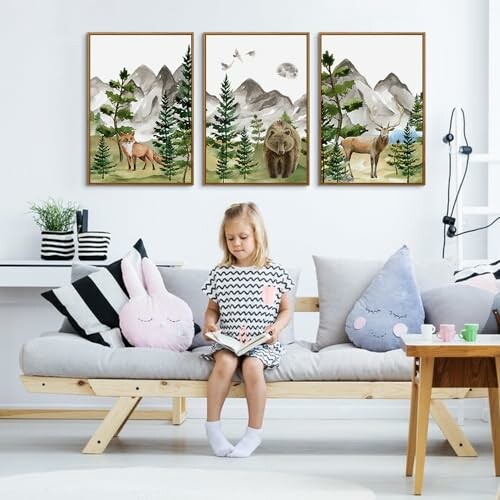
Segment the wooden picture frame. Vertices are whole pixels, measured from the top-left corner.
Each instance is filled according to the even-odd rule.
[[[319,81],[319,185],[425,185],[425,33],[421,32],[322,32],[319,37],[320,76]]]
[[[263,33],[251,32],[234,33],[222,32],[212,32],[203,34],[204,48],[204,156],[203,185],[309,185],[309,33],[301,32],[280,33],[270,32]]]
[[[193,185],[193,45],[194,37],[192,32],[136,32],[93,32],[87,34],[88,145],[87,184],[92,185]]]

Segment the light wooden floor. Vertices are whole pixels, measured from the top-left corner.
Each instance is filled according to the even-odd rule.
[[[335,478],[356,482],[373,490],[379,499],[395,500],[412,498],[412,480],[404,475],[407,432],[407,422],[403,420],[283,420],[267,419],[265,423],[264,442],[255,455],[248,459],[228,459],[212,457],[204,435],[204,421],[200,419],[189,419],[180,427],[157,421],[131,421],[126,425],[119,438],[114,440],[103,455],[82,455],[80,450],[98,424],[97,421],[0,421],[0,476],[20,473],[64,469],[147,466],[164,467],[196,467],[258,470],[262,469],[309,474],[330,475]],[[429,499],[480,500],[493,500],[500,481],[494,475],[489,425],[479,420],[467,420],[463,429],[481,456],[474,458],[456,458],[434,423],[430,424],[423,498]],[[224,429],[229,439],[236,442],[247,424],[241,419],[224,420]]]

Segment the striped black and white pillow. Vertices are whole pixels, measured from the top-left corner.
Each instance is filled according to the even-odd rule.
[[[119,311],[129,299],[123,279],[120,259],[103,268],[76,281],[69,285],[42,293],[43,297],[53,304],[68,320],[78,334],[92,342],[111,347],[125,347],[125,343],[119,329]],[[142,276],[141,259],[148,256],[143,243],[140,239],[126,257],[131,257],[139,275]]]
[[[472,267],[462,269],[462,270],[455,272],[454,278],[455,282],[459,282],[467,280],[474,277],[486,274],[493,274],[497,280],[500,280],[500,260],[499,260],[489,264],[483,264]]]

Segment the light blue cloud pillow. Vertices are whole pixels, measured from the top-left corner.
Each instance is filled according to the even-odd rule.
[[[416,281],[408,247],[404,246],[393,255],[389,259],[357,301],[346,319],[346,333],[353,344],[358,347],[372,351],[383,352],[400,348],[400,336],[405,333],[420,333],[420,326],[424,321],[424,310],[419,290]]]

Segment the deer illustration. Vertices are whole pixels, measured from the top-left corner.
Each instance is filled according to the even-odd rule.
[[[370,113],[371,120],[377,125],[376,130],[379,131],[379,135],[374,137],[349,137],[342,140],[341,143],[345,153],[346,159],[350,164],[352,153],[366,154],[370,154],[371,174],[371,178],[377,178],[377,168],[380,155],[388,144],[389,138],[389,132],[393,131],[400,123],[404,111],[400,108],[399,120],[391,126],[390,121],[384,126],[376,121]]]

